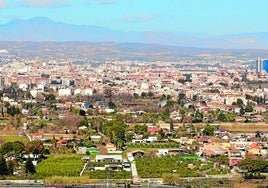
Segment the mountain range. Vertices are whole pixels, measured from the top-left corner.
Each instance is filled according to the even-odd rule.
[[[251,33],[247,33],[228,35],[215,35],[195,33],[175,32],[152,31],[150,32],[127,32],[109,29],[104,27],[85,25],[73,25],[60,22],[56,22],[46,17],[37,17],[27,20],[15,19],[5,24],[0,24],[0,41],[28,41],[37,42],[52,41],[56,42],[73,41],[100,42],[113,42],[120,43],[122,42],[158,44],[204,48],[242,49],[268,49],[268,32]]]

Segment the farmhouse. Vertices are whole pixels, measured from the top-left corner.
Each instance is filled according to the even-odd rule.
[[[96,155],[95,161],[98,162],[123,162],[123,159],[121,155]]]

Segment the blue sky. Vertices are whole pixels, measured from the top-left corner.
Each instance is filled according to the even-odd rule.
[[[176,0],[0,0],[0,23],[6,23],[15,18],[26,19],[35,17],[44,16],[57,21],[73,24],[86,25],[95,25],[107,27],[115,30],[132,31],[163,31],[201,33],[217,34],[234,34],[248,32],[268,32],[268,25],[266,24],[268,0]]]

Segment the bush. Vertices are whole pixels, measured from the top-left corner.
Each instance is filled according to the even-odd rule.
[[[216,169],[212,169],[208,171],[207,174],[210,175],[216,175],[220,174],[220,171]]]
[[[262,175],[258,172],[254,173],[248,172],[250,173],[245,173],[243,176],[244,179],[266,179],[266,176],[264,175]]]

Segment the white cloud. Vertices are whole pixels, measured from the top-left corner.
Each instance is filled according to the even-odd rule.
[[[0,8],[5,8],[6,6],[5,0],[0,0]]]
[[[115,4],[117,0],[81,0],[82,4],[87,5],[89,5],[91,2],[95,2],[101,4]]]
[[[71,1],[69,0],[19,0],[17,3],[18,5],[34,7],[58,7],[67,6],[71,4]]]
[[[152,14],[126,14],[124,15],[123,16],[123,20],[130,21],[149,21],[160,18],[163,16],[159,14],[150,15]]]
[[[90,2],[90,0],[82,0],[82,3],[85,4],[89,4]]]
[[[96,0],[97,2],[105,4],[111,4],[116,3],[116,0]]]

